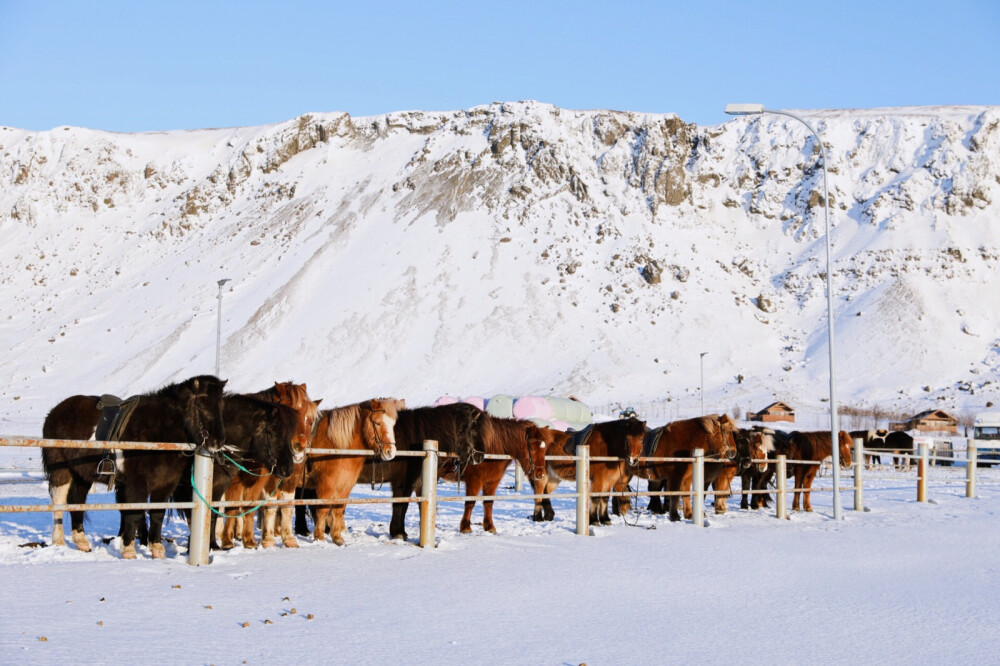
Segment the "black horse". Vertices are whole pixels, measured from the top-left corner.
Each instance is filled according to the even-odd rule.
[[[301,462],[293,450],[292,441],[300,425],[296,410],[286,405],[243,394],[226,394],[223,404],[223,416],[226,427],[226,447],[214,455],[213,480],[211,495],[213,501],[220,501],[240,469],[262,469],[268,474],[284,479],[291,475],[297,462]],[[173,493],[176,502],[191,502],[193,497],[191,481],[193,461],[188,460],[186,469]],[[211,522],[211,549],[219,549],[215,533],[216,515],[213,511]],[[140,542],[147,543],[143,520],[139,527]],[[199,493],[207,500],[206,489],[200,487]],[[190,511],[184,510],[183,514],[190,520]]]
[[[438,441],[438,452],[455,454],[455,458],[443,457],[440,464],[453,469],[457,464],[459,476],[463,467],[481,462],[483,458],[483,449],[481,428],[483,411],[465,402],[446,405],[399,410],[394,430],[397,451],[422,451],[425,439]],[[391,461],[370,460],[365,464],[358,482],[374,484],[390,483],[394,498],[408,498],[417,491],[421,478],[423,457],[399,457]],[[406,541],[405,519],[408,503],[398,502],[392,504],[392,518],[390,524],[390,537]],[[296,532],[307,528],[304,507],[297,507]]]
[[[770,506],[771,499],[768,488],[776,473],[776,463],[768,463],[762,471],[756,465],[743,472],[741,476],[741,482],[743,490],[741,501],[741,509],[751,509],[766,508]],[[755,426],[752,430],[761,432],[770,439],[767,451],[767,458],[774,460],[779,454],[788,456],[791,452],[791,438],[790,434],[780,430]],[[753,493],[748,499],[749,491],[765,491],[758,493]]]
[[[102,449],[44,448],[41,456],[53,504],[83,504],[94,482],[110,483],[116,476],[126,501],[165,501],[176,486],[186,464],[185,454],[181,452],[127,450],[119,452],[120,463],[115,465],[115,453]],[[170,442],[203,445],[210,451],[218,451],[226,441],[222,410],[224,381],[212,376],[198,376],[163,388],[158,391],[140,395],[128,421],[119,433],[118,440],[125,441]],[[101,416],[98,397],[78,395],[65,399],[49,412],[43,424],[43,439],[87,440],[93,437]],[[71,515],[74,542],[80,550],[89,551],[90,547],[83,530],[84,512],[74,511]],[[163,556],[163,546],[159,542],[164,510],[151,511],[154,558]],[[135,558],[133,540],[137,523],[143,512],[136,511],[130,538],[127,529],[123,539],[123,558]],[[65,545],[61,510],[54,513],[53,545]]]

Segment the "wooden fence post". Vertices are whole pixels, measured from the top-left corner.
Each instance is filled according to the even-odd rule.
[[[201,565],[208,565],[210,561],[211,525],[211,506],[206,503],[212,501],[213,473],[213,463],[212,454],[204,447],[200,447],[195,451],[193,469],[193,483],[195,488],[199,490],[206,500],[201,502],[197,496],[193,496],[194,504],[192,511],[191,518],[188,554],[188,564],[196,566]]]
[[[976,479],[978,459],[978,454],[977,447],[973,440],[969,439],[967,443],[967,464],[966,497],[971,498],[976,497]]]
[[[692,511],[692,523],[698,526],[705,526],[704,513],[705,490],[704,471],[704,450],[696,447],[693,451],[694,462],[693,460],[692,486],[694,491]]]
[[[588,444],[577,445],[576,481],[577,485],[576,523],[576,531],[578,535],[589,535],[590,507],[590,478],[589,469],[590,465]]]
[[[855,440],[854,457],[854,511],[864,511],[864,498],[863,479],[864,457],[863,440],[859,438]]]
[[[438,442],[434,440],[426,440],[422,443],[425,454],[422,466],[422,494],[423,498],[420,503],[421,512],[420,521],[420,546],[425,548],[430,547],[435,547],[436,513],[437,502],[436,497],[436,491],[438,476]]]
[[[928,446],[926,442],[919,443],[919,458],[918,475],[917,498],[917,502],[927,502],[927,477],[929,473],[928,456]]]
[[[776,463],[776,517],[780,519],[787,519],[787,499],[786,488],[787,470],[786,455],[778,455]]]

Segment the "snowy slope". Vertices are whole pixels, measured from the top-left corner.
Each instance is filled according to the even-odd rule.
[[[0,340],[8,351],[0,364],[0,430],[33,432],[46,411],[65,395],[81,392],[134,393],[214,368],[219,278],[232,278],[223,291],[222,373],[240,391],[294,378],[333,406],[375,395],[395,395],[423,405],[442,395],[552,393],[576,396],[592,404],[661,402],[685,417],[698,412],[699,353],[704,351],[707,410],[756,409],[777,398],[821,415],[827,393],[822,181],[811,135],[793,120],[776,116],[737,119],[720,126],[700,127],[670,116],[604,111],[573,111],[522,101],[444,113],[403,112],[368,118],[319,112],[273,126],[120,135],[66,127],[40,133],[0,127],[0,231],[3,235]],[[1000,397],[1000,345],[998,313],[1000,110],[989,106],[803,112],[824,139],[830,160],[839,403],[914,411],[936,406],[964,414]]]

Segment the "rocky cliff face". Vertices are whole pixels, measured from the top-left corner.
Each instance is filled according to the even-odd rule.
[[[20,397],[39,410],[70,388],[95,391],[93,383],[144,387],[213,366],[216,278],[230,277],[222,359],[247,384],[295,375],[336,394],[355,396],[335,379],[348,372],[367,390],[400,394],[420,402],[443,393],[563,391],[596,401],[670,399],[687,406],[698,389],[698,353],[709,350],[705,392],[717,411],[775,398],[821,408],[826,392],[825,270],[823,174],[814,137],[799,123],[777,115],[737,119],[721,126],[699,127],[670,116],[604,111],[573,111],[522,101],[447,113],[406,112],[359,119],[340,113],[310,114],[276,126],[125,135],[64,127],[40,133],[0,127],[0,230],[5,238],[0,296],[5,304],[3,338],[14,351],[0,367],[6,402]],[[969,410],[1000,395],[1000,299],[995,288],[1000,254],[1000,110],[989,106],[810,112],[828,156],[840,402]]]

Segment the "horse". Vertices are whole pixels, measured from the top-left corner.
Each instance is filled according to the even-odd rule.
[[[304,453],[312,443],[319,421],[319,405],[324,399],[311,400],[305,384],[296,384],[292,382],[275,382],[274,386],[254,394],[260,398],[287,405],[295,410],[300,421],[298,430],[304,436],[295,442],[296,450]],[[295,498],[295,490],[301,484],[306,472],[305,461],[299,461],[291,475],[283,479],[272,477],[264,482],[263,495],[268,496],[276,495],[281,500],[290,500]],[[264,509],[261,531],[261,545],[265,548],[269,548],[275,544],[277,507],[267,505]],[[281,506],[281,540],[286,548],[299,548],[299,543],[292,531],[292,518],[296,510],[292,505]]]
[[[702,449],[707,463],[733,461],[737,454],[734,436],[736,429],[735,423],[726,415],[708,415],[700,417],[675,421],[647,432],[643,457],[652,458],[692,458],[695,449]],[[683,492],[684,517],[690,519],[692,515],[690,494],[693,474],[693,462],[659,462],[647,461],[637,466],[633,473],[647,480],[650,492],[668,490],[675,493]],[[680,520],[679,508],[681,497],[675,494],[669,497],[669,515],[671,522]],[[650,497],[649,510],[661,514],[667,511],[666,504],[657,497]]]
[[[398,410],[398,419],[394,427],[397,450],[402,451],[423,451],[423,440],[437,440],[439,453],[453,453],[463,470],[482,460],[480,451],[475,446],[482,441],[480,430],[482,418],[486,413],[465,402],[445,405]],[[357,482],[376,484],[387,482],[391,483],[393,498],[408,498],[419,489],[421,479],[422,457],[401,457],[390,461],[366,460]],[[392,506],[392,518],[390,524],[390,538],[406,540],[405,519],[408,502],[395,502]]]
[[[173,442],[203,446],[214,454],[226,442],[222,409],[224,381],[212,376],[202,375],[164,387],[158,391],[139,395],[131,417],[120,431],[120,441]],[[187,459],[184,453],[173,451],[144,451],[131,449],[119,452],[121,463],[117,467],[124,501],[165,501],[175,489],[186,466]],[[53,504],[83,504],[94,482],[110,483],[112,479],[102,473],[109,449],[44,448],[42,454],[43,464]],[[77,395],[62,401],[47,414],[43,426],[43,438],[86,440],[94,436],[101,414],[97,407],[101,399],[95,396]],[[136,557],[133,541],[138,521],[143,512],[123,512],[122,558],[130,560]],[[165,510],[151,510],[151,549],[154,559],[166,556],[160,537]],[[72,511],[72,541],[83,551],[91,550],[83,529],[83,512]],[[53,545],[65,545],[61,511],[55,511],[54,516]]]
[[[852,440],[861,440],[864,451],[864,459],[865,469],[871,469],[876,463],[881,465],[880,449],[885,448],[885,438],[888,433],[888,430],[857,430],[849,433]],[[867,449],[873,449],[870,453]]]
[[[518,462],[531,482],[541,480],[546,474],[546,444],[540,428],[530,421],[497,417],[484,413],[481,419],[482,450],[484,454],[509,456]],[[466,496],[475,497],[481,492],[487,496],[494,495],[512,459],[486,459],[463,469],[449,458],[441,468],[441,478],[456,482],[464,480],[466,487]],[[466,501],[463,516],[460,523],[460,533],[472,532],[471,517],[476,503],[475,499]],[[496,534],[493,518],[493,500],[484,500],[483,530]]]
[[[755,462],[741,472],[741,480],[742,494],[740,507],[745,510],[751,508],[755,510],[762,506],[767,507],[770,502],[769,495],[765,492],[761,493],[752,491],[767,489],[767,483],[762,481],[771,469],[769,478],[773,477],[773,464],[768,462]],[[740,448],[740,437],[749,438],[751,448],[757,447],[758,451],[752,456],[758,460],[773,459],[775,448],[775,441],[779,438],[787,439],[787,435],[769,428],[756,426],[749,430],[741,429],[737,431],[736,437],[737,447]]]
[[[600,496],[591,499],[589,524],[611,524],[608,508],[610,494],[621,481],[627,478],[627,466],[634,466],[642,454],[643,439],[646,429],[645,422],[635,418],[626,418],[589,425],[581,431],[565,433],[545,427],[541,431],[546,439],[547,477],[533,481],[535,494],[551,494],[562,480],[572,480],[576,478],[576,461],[552,461],[548,456],[575,456],[575,446],[585,440],[589,444],[591,457],[616,457],[617,461],[590,461],[590,491]],[[535,500],[533,521],[551,520],[555,517],[550,499]]]
[[[762,472],[767,466],[766,458],[768,450],[774,447],[764,432],[737,428],[733,433],[736,450],[736,458],[731,462],[705,462],[705,489],[711,486],[715,493],[714,498],[715,514],[726,514],[727,507],[726,502],[731,493],[731,482],[736,475],[740,475],[741,480],[753,470]],[[747,485],[743,483],[744,492],[741,508],[746,508],[745,503]]]
[[[791,460],[813,461],[818,464],[796,463],[790,462],[787,466],[788,477],[794,476],[795,480],[793,510],[797,512],[800,508],[800,495],[803,495],[802,509],[807,512],[811,512],[810,491],[814,479],[819,469],[819,463],[832,455],[832,444],[830,431],[814,431],[810,432],[794,431],[789,435],[789,449],[787,454]],[[849,469],[852,464],[851,449],[853,440],[846,431],[841,430],[838,434],[838,443],[841,468]]]
[[[244,475],[253,475],[259,478],[289,478],[297,465],[305,461],[305,449],[311,436],[312,424],[302,420],[296,410],[284,404],[261,399],[252,394],[225,394],[222,413],[226,424],[227,445],[215,457],[211,496],[216,502],[225,496],[235,479],[242,479]],[[178,502],[191,501],[192,494],[190,463],[187,472],[173,494]],[[212,513],[211,549],[220,548],[216,538],[216,514]],[[229,507],[225,513],[236,512],[237,508]],[[201,495],[206,489],[199,489]]]
[[[896,470],[909,469],[913,460],[909,456],[915,453],[914,438],[904,431],[894,431],[887,434],[884,439],[884,447],[893,454],[893,463]]]
[[[320,449],[348,449],[374,452],[380,461],[391,461],[396,455],[396,424],[399,418],[398,401],[393,399],[372,399],[361,403],[322,411],[313,447]],[[362,472],[367,457],[330,454],[313,454],[308,457],[309,472],[305,485],[314,489],[318,499],[346,499]],[[333,543],[339,546],[346,545],[343,537],[345,504],[334,503],[330,505],[317,505],[314,510],[314,542],[324,542],[328,522]],[[282,529],[291,534],[291,511],[286,520],[283,512]],[[332,510],[332,522],[328,517]]]

